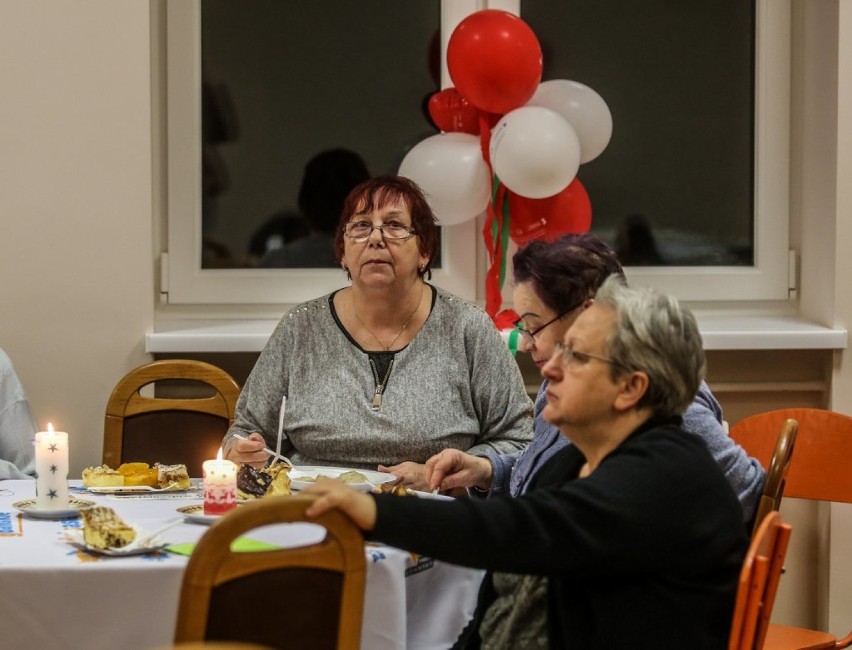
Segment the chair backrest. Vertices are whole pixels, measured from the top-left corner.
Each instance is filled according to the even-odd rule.
[[[781,523],[778,511],[770,511],[760,523],[747,551],[740,574],[728,650],[757,650],[762,648],[774,603],[792,528],[787,524]]]
[[[175,637],[175,642],[210,640],[252,642],[276,648],[359,648],[360,642],[366,573],[363,535],[355,524],[338,510],[307,521],[326,527],[326,538],[319,543],[303,547],[257,552],[232,552],[230,546],[236,538],[255,528],[272,524],[305,520],[305,510],[315,497],[299,496],[269,497],[238,507],[213,525],[200,539],[192,554],[183,578]]]
[[[780,425],[780,431],[774,426],[778,417],[760,414],[744,419],[729,431],[729,436],[746,449],[749,454],[755,456],[766,469],[766,476],[755,514],[753,535],[769,511],[779,510],[786,485],[786,481],[793,455],[798,429],[798,422],[792,418],[783,419]],[[774,439],[774,448],[767,450],[767,444],[772,443],[776,430],[778,435]],[[767,462],[764,454],[771,453]]]
[[[730,436],[767,467],[770,461],[774,442],[766,431],[778,431],[785,419],[795,419],[798,423],[795,447],[784,489],[784,496],[796,498],[852,503],[852,474],[848,471],[852,464],[852,417],[832,411],[808,408],[793,408],[772,411],[748,417],[731,428]]]
[[[131,371],[116,384],[106,407],[103,449],[103,463],[115,468],[123,462],[139,462],[171,464],[181,463],[186,464],[190,476],[201,477],[202,462],[215,456],[225,434],[233,420],[240,388],[233,378],[225,371],[211,364],[195,360],[174,359],[157,361],[143,365]],[[187,395],[178,397],[150,397],[140,393],[141,388],[158,382],[162,385],[178,383]]]

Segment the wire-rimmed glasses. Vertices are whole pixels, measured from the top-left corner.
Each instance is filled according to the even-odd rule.
[[[348,237],[359,243],[366,241],[375,229],[379,230],[383,238],[387,240],[400,241],[408,239],[415,234],[414,228],[402,224],[396,221],[389,221],[383,224],[375,225],[368,221],[362,220],[348,222],[344,228],[344,234]]]
[[[528,330],[524,328],[523,320],[519,319],[513,323],[515,327],[527,344],[531,345],[535,345],[535,336],[549,326],[562,318],[582,305],[586,300],[585,298],[580,301],[539,327],[533,330]]]
[[[587,363],[591,360],[596,360],[626,369],[623,364],[613,359],[590,353],[575,350],[561,342],[554,343],[554,355],[559,354],[561,358],[562,364],[566,366],[575,363],[583,364]]]

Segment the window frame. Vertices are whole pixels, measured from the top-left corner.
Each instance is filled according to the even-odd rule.
[[[167,260],[163,288],[168,304],[254,305],[298,303],[332,291],[346,284],[342,269],[201,269],[201,139],[200,130],[201,43],[200,0],[169,0],[166,11],[167,169]],[[788,300],[789,197],[790,169],[791,0],[757,0],[756,23],[755,124],[755,238],[754,265],[749,267],[629,267],[625,270],[632,284],[657,286],[683,300],[700,301]],[[484,296],[483,279],[487,258],[480,232],[482,218],[442,229],[442,269],[435,269],[432,282],[464,299],[481,301]],[[520,0],[441,0],[441,42],[444,53],[451,32],[466,15],[484,8],[497,8],[522,14]],[[442,55],[442,86],[451,85]]]

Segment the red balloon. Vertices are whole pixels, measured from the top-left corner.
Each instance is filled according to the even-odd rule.
[[[450,87],[433,94],[428,103],[429,114],[437,127],[444,132],[461,132],[479,136],[480,131],[479,112],[456,88]]]
[[[586,233],[590,230],[592,213],[589,196],[579,179],[575,178],[568,186],[556,195],[541,199],[532,199],[507,191],[509,203],[510,217],[509,235],[519,246],[535,239],[550,241],[554,240],[563,234],[572,233]]]
[[[450,76],[456,88],[475,107],[486,112],[502,114],[524,105],[533,95],[539,84],[542,73],[542,54],[539,42],[531,28],[517,16],[503,10],[489,9],[476,12],[462,20],[450,36],[447,49],[447,63]]]

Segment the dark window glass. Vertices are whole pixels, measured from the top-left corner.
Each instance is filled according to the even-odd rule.
[[[425,102],[440,87],[439,0],[405,2],[397,0],[285,2],[281,0],[202,0],[203,149],[203,267],[257,266],[265,253],[308,233],[297,197],[307,161],[324,150],[346,148],[362,157],[371,176],[396,172],[405,153],[419,141],[437,132],[429,120]],[[320,256],[326,251],[307,247],[302,254],[326,267],[336,264]]]
[[[753,265],[754,253],[754,89],[755,3],[738,0],[644,0],[524,0],[521,17],[532,27],[542,45],[544,64],[543,79],[569,79],[589,85],[604,98],[613,115],[613,137],[607,149],[596,159],[581,166],[578,176],[590,195],[593,213],[592,230],[606,238],[621,253],[627,265]]]

